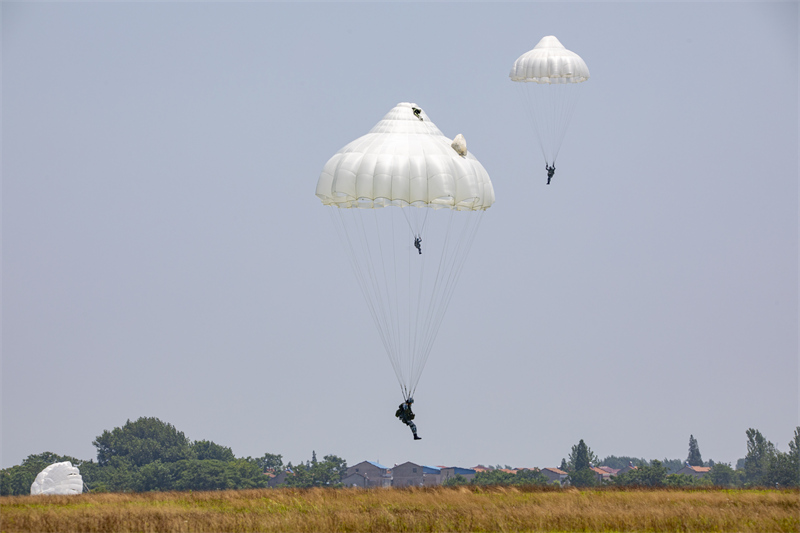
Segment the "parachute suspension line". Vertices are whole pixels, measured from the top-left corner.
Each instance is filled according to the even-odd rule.
[[[346,215],[343,208],[335,207],[331,207],[331,218],[336,228],[342,244],[349,253],[347,255],[361,291],[370,312],[377,326],[381,323],[376,309],[372,299],[369,299],[367,277],[364,271],[367,262],[365,257],[363,258],[365,263],[363,266],[359,261],[359,258],[354,245],[350,237],[356,235],[355,231],[348,232],[345,220]],[[381,328],[379,327],[379,333],[385,348],[388,352],[389,346]],[[334,215],[334,210],[338,216]]]
[[[443,284],[441,278],[442,266],[448,254],[448,247],[453,219],[453,214],[455,210],[453,209],[450,213],[447,223],[447,227],[441,249],[436,273],[431,290],[431,296],[428,302],[428,306],[425,312],[425,319],[421,334],[415,343],[414,350],[414,359],[420,363],[415,365],[416,369],[412,376],[411,390],[413,394],[422,371],[422,361],[427,359],[425,352],[426,347],[433,345],[429,342],[429,336],[435,336],[434,331],[438,331],[437,325],[433,323],[433,319],[434,309],[437,308],[441,301],[440,296],[443,292],[441,288]],[[418,310],[417,319],[417,330],[420,329],[419,321],[422,314]]]
[[[419,269],[419,277],[416,304],[415,321],[413,343],[409,345],[409,350],[410,354],[409,361],[409,385],[412,390],[412,395],[414,388],[413,379],[415,374],[416,360],[418,356],[419,348],[418,350],[421,329],[420,324],[422,297],[423,294],[425,266],[426,260],[429,254],[425,254],[420,258],[422,262]],[[429,304],[430,306],[435,299],[435,289],[430,293]],[[444,253],[440,249],[439,253]]]
[[[467,257],[475,238],[482,219],[483,211],[475,213],[468,213],[467,219],[458,238],[456,239],[452,259],[453,267],[447,284],[446,291],[443,296],[438,311],[438,316],[434,319],[435,329],[428,340],[428,344],[423,351],[424,356],[419,367],[418,373],[414,378],[412,391],[415,390],[433,346],[437,333],[456,288]]]
[[[527,82],[521,81],[516,83],[522,96],[525,108],[547,165],[554,165],[564,139],[581,91],[577,89],[577,83],[539,83],[532,81]]]
[[[342,243],[349,252],[348,256],[357,279],[359,287],[378,330],[380,338],[389,357],[401,388],[405,387],[401,380],[396,358],[392,354],[390,341],[387,337],[387,330],[385,326],[385,314],[379,307],[381,301],[374,275],[374,269],[370,256],[361,215],[357,212],[358,208],[346,209],[336,207],[339,217],[340,226],[336,224]],[[361,243],[364,254],[359,255],[351,237],[363,236]],[[348,215],[352,219],[349,232],[345,219]],[[358,231],[360,222],[362,232]],[[335,222],[337,217],[332,216]]]
[[[399,326],[400,306],[400,299],[398,291],[397,268],[397,241],[393,238],[395,234],[395,219],[394,212],[389,212],[391,223],[391,231],[388,242],[392,244],[389,247],[392,253],[391,264],[393,271],[394,290],[392,292],[387,286],[387,295],[394,295],[394,306],[392,316],[392,324],[394,328],[395,348],[395,353],[399,358],[402,353],[402,333]],[[380,227],[378,223],[377,214],[376,210],[373,210],[376,226],[376,230]],[[384,259],[383,264],[385,270],[386,261]],[[383,239],[379,239],[379,243],[383,241]]]
[[[557,123],[562,124],[555,146],[554,162],[560,150],[567,132],[582,92],[581,90],[578,90],[577,83],[569,83],[560,91],[562,92],[560,100],[561,104],[561,108]]]
[[[513,83],[517,88],[523,102],[523,106],[528,117],[528,127],[532,130],[546,163],[548,163],[543,140],[544,138],[539,125],[536,114],[534,112],[534,100],[530,93],[536,87],[529,87],[528,84],[537,82],[529,82],[522,81]]]
[[[408,258],[407,271],[408,277],[407,286],[410,289],[407,291],[407,308],[408,318],[407,325],[408,323],[407,332],[407,350],[410,352],[412,348],[412,330],[411,326],[412,322],[412,291],[410,290],[412,286],[412,268],[413,250],[408,247],[407,260]],[[407,401],[410,396],[410,391],[404,387],[404,397]],[[408,217],[406,217],[407,221]]]
[[[443,247],[443,252],[435,281],[436,293],[431,299],[427,315],[425,332],[422,336],[420,345],[415,348],[415,370],[411,380],[411,388],[412,396],[415,391],[433,347],[435,340],[448,307],[457,286],[467,256],[476,235],[483,212],[457,214],[451,209],[446,240],[451,241]],[[457,235],[450,239],[451,231],[449,226],[453,224],[454,217],[463,217],[463,222]]]
[[[396,360],[399,364],[400,356],[398,341],[399,334],[397,330],[397,320],[395,320],[395,313],[396,301],[392,303],[391,294],[397,295],[396,283],[393,291],[391,291],[389,285],[389,278],[386,271],[386,260],[384,256],[384,248],[382,243],[384,239],[380,234],[380,226],[377,218],[378,216],[376,208],[371,210],[375,224],[375,231],[378,236],[377,240],[380,263],[375,265],[381,269],[386,299],[385,301],[384,316],[388,322],[387,332],[389,343],[391,347],[389,354],[390,360]],[[391,234],[389,242],[393,242]],[[365,239],[365,248],[368,243]],[[389,228],[393,228],[393,223]],[[379,301],[383,302],[382,297]],[[385,315],[388,311],[388,317]]]
[[[429,214],[431,209],[430,208],[426,208],[425,210],[424,208],[424,214],[423,218],[422,223],[419,230],[420,234],[421,235],[424,231],[425,225],[427,221],[428,215]]]
[[[380,286],[377,278],[375,264],[374,256],[368,245],[369,241],[364,224],[364,220],[365,215],[356,209],[352,211],[351,215],[353,219],[353,231],[349,232],[361,237],[361,250],[363,250],[363,265],[362,272],[367,273],[362,277],[363,285],[373,313],[373,318],[380,333],[385,348],[392,361],[392,342],[389,336],[390,332],[387,328],[386,306],[383,303],[383,296],[380,291]],[[369,294],[372,294],[372,298],[369,298]]]

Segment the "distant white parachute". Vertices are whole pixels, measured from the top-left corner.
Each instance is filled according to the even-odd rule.
[[[556,160],[580,93],[578,87],[590,77],[588,68],[582,58],[562,45],[555,36],[546,36],[531,50],[520,56],[515,62],[510,72],[511,79],[519,89],[544,157],[546,165],[554,167]]]
[[[50,495],[64,495],[81,494],[83,491],[83,481],[78,468],[74,466],[68,461],[51,464],[38,474],[31,486],[31,495],[37,495],[41,494]]]
[[[338,230],[343,248],[347,253],[405,398],[411,397],[416,388],[475,235],[483,212],[494,203],[494,190],[486,170],[469,151],[462,134],[453,139],[445,137],[423,110],[413,103],[399,103],[368,133],[343,147],[324,165],[315,193],[330,210],[333,224]],[[364,335],[356,332],[342,332],[342,341],[359,343]]]

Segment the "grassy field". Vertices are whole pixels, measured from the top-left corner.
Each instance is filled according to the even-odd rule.
[[[426,531],[460,532],[477,531],[709,531],[742,532],[800,532],[800,492],[768,490],[531,490],[512,488],[436,487],[413,489],[315,489],[299,490],[285,489],[183,493],[87,494],[76,496],[32,496],[0,498],[0,531],[7,532],[197,532]]]

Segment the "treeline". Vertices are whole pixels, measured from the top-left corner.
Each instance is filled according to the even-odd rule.
[[[192,441],[174,427],[155,418],[142,418],[110,431],[105,431],[91,443],[97,448],[97,461],[88,461],[47,452],[29,456],[19,465],[0,470],[0,495],[27,495],[37,474],[53,462],[69,461],[79,468],[87,490],[94,492],[130,492],[245,489],[267,487],[274,475],[281,475],[279,486],[298,487],[339,487],[347,468],[347,461],[335,455],[326,455],[319,461],[314,451],[310,460],[296,465],[283,463],[282,455],[266,453],[258,458],[236,458],[230,448],[206,440]],[[583,440],[573,446],[568,457],[562,460],[560,469],[568,474],[566,482],[574,486],[587,487],[603,485],[634,486],[800,487],[800,427],[796,427],[788,452],[781,452],[756,429],[747,429],[747,456],[737,462],[736,468],[727,463],[703,461],[697,440],[690,435],[688,456],[684,462],[678,459],[652,460],[622,456],[609,456],[601,461]],[[446,481],[444,485],[543,485],[553,483],[538,470],[525,469],[507,473],[498,465],[486,471],[479,472],[470,480],[458,475]],[[708,473],[700,477],[675,473],[686,464],[710,467]],[[604,481],[592,467],[602,466],[626,470]]]
[[[787,453],[781,452],[757,430],[751,428],[746,431],[747,441],[747,456],[738,461],[735,469],[728,463],[710,461],[704,462],[696,439],[690,435],[688,456],[685,461],[675,460],[646,460],[639,458],[610,456],[601,461],[582,440],[573,447],[568,460],[563,458],[560,469],[568,473],[568,483],[574,486],[596,486],[600,485],[666,487],[698,486],[739,487],[800,487],[800,425],[795,430]],[[598,475],[592,467],[600,465],[627,470],[607,480],[598,479]],[[687,464],[691,466],[703,466],[710,469],[702,476],[676,473]]]
[[[295,474],[286,478],[285,486],[305,487],[325,485],[336,485],[346,469],[346,461],[334,455],[328,455],[318,462],[314,452],[311,460],[299,465],[283,464],[281,455],[267,453],[258,458],[236,458],[230,448],[206,440],[192,441],[174,427],[155,418],[141,418],[133,422],[128,421],[123,427],[104,432],[91,443],[97,448],[97,462],[48,452],[29,456],[21,464],[0,471],[0,495],[30,495],[30,488],[37,474],[47,466],[56,462],[69,461],[79,469],[87,490],[94,492],[128,492],[244,489],[266,487],[270,478],[269,473],[290,470]]]

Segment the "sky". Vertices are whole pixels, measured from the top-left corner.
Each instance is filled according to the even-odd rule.
[[[755,428],[784,452],[798,424],[798,3],[28,3],[2,2],[2,468],[44,451],[86,459],[96,458],[95,437],[138,417],[158,417],[194,440],[213,440],[242,457],[275,453],[294,463],[334,453],[352,464],[369,459],[383,464],[556,466],[582,438],[596,455],[686,459],[690,434],[697,439],[703,458],[732,463],[746,454],[746,429]],[[399,102],[415,102],[448,138],[461,133],[492,179],[497,201],[485,214],[414,398],[420,442],[393,415],[402,395],[326,208],[313,193],[323,164],[340,148],[367,132]],[[549,185],[523,104],[507,75],[515,59],[550,34],[584,59],[590,69]]]

